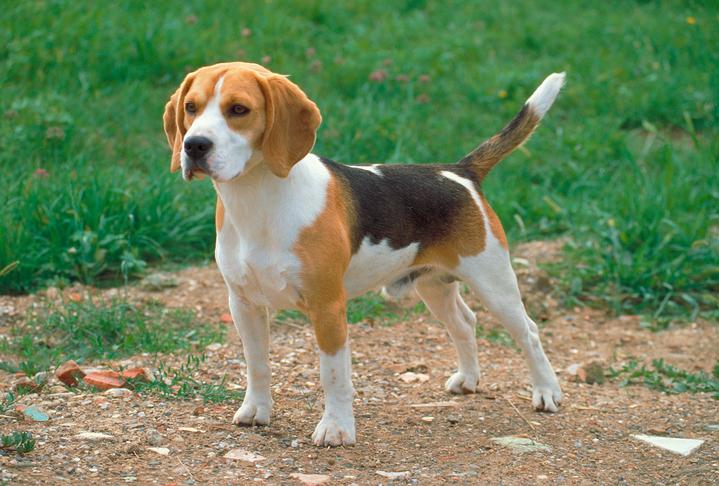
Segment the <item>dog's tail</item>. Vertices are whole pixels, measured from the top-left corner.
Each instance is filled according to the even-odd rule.
[[[554,73],[549,76],[531,96],[517,115],[502,131],[485,142],[457,163],[461,166],[467,167],[475,172],[480,183],[497,163],[528,139],[554,101],[564,83],[565,73]]]

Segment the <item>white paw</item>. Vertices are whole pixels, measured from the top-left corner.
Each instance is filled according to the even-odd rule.
[[[453,394],[468,394],[475,393],[479,381],[479,377],[475,375],[467,375],[458,371],[450,377],[445,383],[445,387],[447,391]]]
[[[244,402],[242,405],[234,415],[232,424],[246,426],[253,426],[268,425],[270,422],[270,406],[257,406],[251,403]]]
[[[533,397],[532,402],[535,410],[547,412],[557,412],[559,406],[562,402],[562,393],[558,383],[555,383],[548,386],[541,386],[533,387]]]
[[[312,440],[315,445],[321,447],[347,446],[356,443],[354,423],[341,425],[330,420],[323,419],[317,426],[312,436]]]

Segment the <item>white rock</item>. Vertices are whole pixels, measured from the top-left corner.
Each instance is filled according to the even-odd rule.
[[[131,390],[124,388],[112,388],[107,390],[102,394],[104,395],[118,398],[127,396],[132,394],[133,392]]]
[[[395,480],[403,479],[408,480],[412,477],[410,471],[396,472],[388,472],[379,470],[375,472],[382,476],[390,479],[394,481]]]
[[[162,447],[148,447],[147,449],[151,451],[155,452],[161,455],[168,455],[170,451],[168,448]]]
[[[516,452],[547,451],[552,450],[549,446],[533,440],[532,439],[512,436],[501,437],[491,438],[491,440],[511,449]]]
[[[640,440],[660,448],[686,456],[688,456],[698,449],[704,442],[704,440],[694,439],[686,439],[654,436],[640,435],[636,435],[632,434],[633,437]]]
[[[77,439],[86,440],[92,442],[110,441],[114,442],[116,439],[115,437],[107,434],[90,432],[83,432],[73,436]]]
[[[313,474],[292,473],[290,476],[298,479],[307,486],[316,486],[331,479],[330,476],[325,475]]]
[[[233,449],[223,456],[224,458],[234,460],[238,460],[252,463],[262,461],[266,459],[266,458],[260,455],[255,454],[245,450],[237,449]]]

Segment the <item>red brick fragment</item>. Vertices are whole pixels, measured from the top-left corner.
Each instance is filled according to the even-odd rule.
[[[119,388],[126,387],[127,383],[116,371],[105,371],[103,372],[95,372],[87,374],[82,381],[103,391],[105,391],[114,388]]]
[[[138,368],[136,369],[127,369],[120,372],[120,376],[126,379],[137,379],[144,383],[148,382],[149,378],[145,369]]]
[[[221,315],[220,320],[221,322],[228,323],[232,323],[233,321],[232,315],[228,313],[225,313]]]
[[[55,375],[59,381],[70,387],[75,387],[79,384],[79,380],[82,380],[86,376],[83,370],[72,360],[68,360],[56,369]]]

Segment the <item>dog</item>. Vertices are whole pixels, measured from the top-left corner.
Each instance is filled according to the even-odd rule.
[[[319,350],[320,378],[325,400],[324,413],[311,438],[316,446],[338,446],[356,443],[346,300],[378,288],[396,298],[413,288],[434,316],[446,326],[458,353],[458,369],[444,385],[451,394],[475,393],[480,375],[475,331],[476,317],[460,296],[459,281],[465,282],[518,343],[531,371],[534,407],[538,411],[556,412],[563,399],[559,383],[541,345],[536,324],[527,316],[510,262],[507,241],[502,226],[484,195],[480,184],[494,166],[528,138],[552,104],[564,82],[564,73],[550,75],[528,100],[516,117],[502,130],[455,164],[413,165],[345,165],[311,154],[321,120],[319,109],[295,83],[256,64],[236,62],[203,67],[187,75],[166,106],[162,120],[172,154],[170,171],[181,171],[185,181],[210,177],[217,192],[215,258],[228,288],[231,313],[242,342],[247,366],[246,395],[232,423],[249,426],[268,425],[271,411],[268,309],[288,309],[304,311],[313,325]]]

